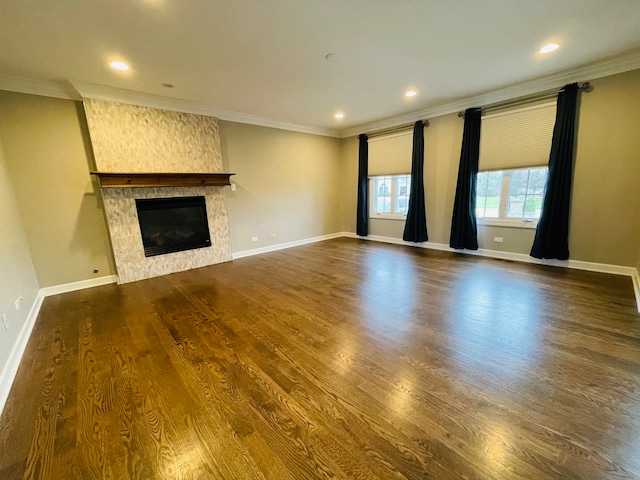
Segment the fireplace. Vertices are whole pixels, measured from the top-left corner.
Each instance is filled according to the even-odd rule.
[[[135,199],[137,213],[144,249],[145,256],[148,257],[186,250],[201,248],[211,246],[211,242],[207,217],[205,196],[199,196],[187,197]]]

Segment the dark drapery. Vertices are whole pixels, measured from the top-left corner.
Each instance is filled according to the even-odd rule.
[[[408,211],[402,240],[414,242],[424,242],[428,240],[425,206],[424,177],[424,127],[422,121],[417,121],[414,126],[413,135],[412,165],[411,174],[411,185]]]
[[[368,202],[368,136],[362,133],[359,137],[359,159],[358,182],[357,217],[357,224],[356,233],[360,236],[368,236],[369,225]]]
[[[463,136],[460,159],[451,229],[450,244],[451,248],[478,250],[476,217],[475,214],[476,192],[476,180],[478,171],[481,121],[481,111],[478,107],[465,110],[465,116]]]
[[[558,95],[556,118],[553,134],[549,162],[549,169],[542,210],[530,255],[536,258],[567,260],[569,256],[568,239],[573,164],[575,129],[577,103],[578,85],[574,83],[565,86]]]

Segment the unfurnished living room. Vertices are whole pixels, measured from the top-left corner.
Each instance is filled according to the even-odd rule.
[[[637,0],[474,1],[138,0],[115,2],[0,0],[0,479],[640,479],[640,5]]]

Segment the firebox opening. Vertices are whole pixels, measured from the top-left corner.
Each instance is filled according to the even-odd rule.
[[[136,205],[144,249],[146,257],[211,246],[211,243],[207,218],[205,196],[195,196],[193,197],[182,197],[143,199],[136,199]]]

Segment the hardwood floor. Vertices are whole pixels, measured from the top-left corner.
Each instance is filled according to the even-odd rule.
[[[0,422],[0,479],[296,479],[319,478],[360,479],[472,479],[640,479],[640,319],[628,277],[505,262],[464,255],[347,239],[338,239],[121,286],[110,285],[46,298]]]

